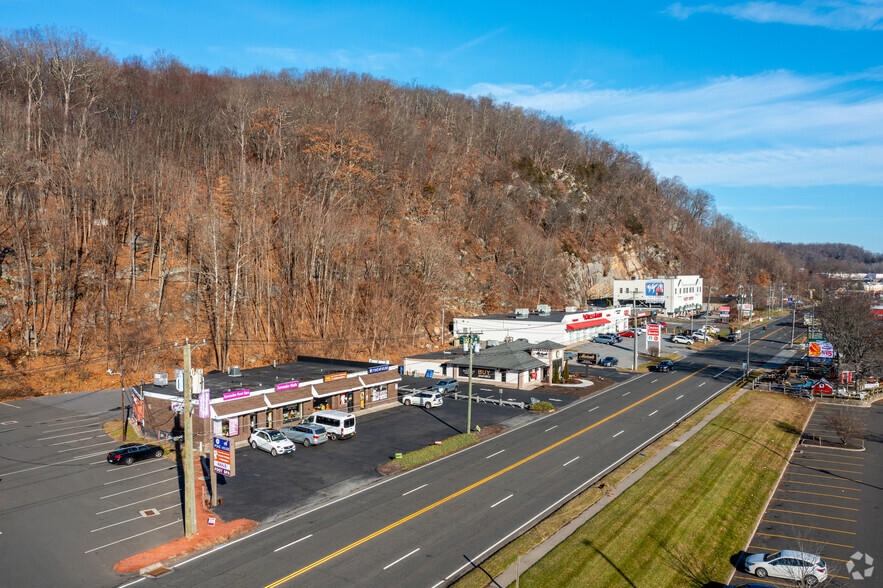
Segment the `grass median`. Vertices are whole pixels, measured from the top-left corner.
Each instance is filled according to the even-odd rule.
[[[525,573],[520,581],[527,586],[701,586],[714,582],[724,583],[731,569],[730,558],[742,549],[795,442],[809,409],[807,404],[786,396],[751,391],[746,394]]]

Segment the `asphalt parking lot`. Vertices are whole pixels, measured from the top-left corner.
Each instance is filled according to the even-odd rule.
[[[375,468],[394,458],[395,453],[416,450],[465,431],[467,401],[446,397],[443,406],[432,409],[401,405],[375,413],[357,416],[357,433],[352,439],[332,441],[311,448],[297,447],[294,453],[275,457],[263,451],[241,448],[236,450],[236,476],[226,479],[219,475],[219,495],[224,502],[215,510],[225,520],[244,518],[265,522],[352,492],[382,477]],[[516,424],[522,419],[536,418],[523,409],[473,402],[471,425],[480,427],[507,422]],[[562,406],[576,399],[571,396],[502,388],[502,399],[529,402],[531,397],[552,402],[555,406]],[[431,385],[436,380],[405,377],[399,395]],[[474,381],[473,395],[499,399],[501,389]],[[461,383],[460,393],[466,393],[466,385]]]
[[[868,436],[867,451],[852,451],[822,446],[801,445],[795,452],[749,545],[749,553],[770,552],[786,549],[809,552],[818,555],[827,563],[829,578],[824,586],[874,586],[873,558],[883,556],[879,531],[883,476],[878,468],[869,467],[870,463],[880,464],[882,453],[880,436]],[[805,435],[833,441],[837,438],[826,422],[829,415],[839,407],[818,403],[805,430]],[[794,586],[786,580],[770,579],[762,581],[741,571],[735,574],[734,583],[751,582],[758,585],[779,586]],[[871,417],[869,431],[883,423],[883,407],[868,409],[854,408]]]

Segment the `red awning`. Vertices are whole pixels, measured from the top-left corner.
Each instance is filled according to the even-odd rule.
[[[566,330],[570,330],[581,329],[599,326],[611,323],[606,319],[594,319],[596,320],[591,320],[572,323],[566,325]]]

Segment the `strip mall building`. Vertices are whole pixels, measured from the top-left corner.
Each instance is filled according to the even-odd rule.
[[[397,402],[400,377],[397,365],[382,364],[302,356],[295,362],[243,370],[233,369],[230,373],[216,372],[204,375],[204,389],[208,391],[200,403],[194,402],[194,441],[209,445],[213,436],[220,435],[231,438],[238,447],[246,444],[251,431],[258,427],[278,427],[297,422],[316,410],[333,409],[355,413],[382,405]],[[174,381],[165,383],[164,374],[157,374],[154,383],[133,388],[133,407],[135,420],[144,432],[159,439],[170,439],[183,433],[182,415],[184,400]]]

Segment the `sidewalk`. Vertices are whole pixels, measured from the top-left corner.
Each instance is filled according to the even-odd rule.
[[[516,567],[520,567],[519,572],[523,574],[526,570],[558,545],[628,488],[638,481],[648,472],[682,445],[727,408],[737,399],[741,397],[748,388],[742,388],[733,397],[716,408],[692,428],[666,447],[611,489],[611,491],[596,502],[577,517],[536,547],[521,557],[520,564],[515,563],[510,566],[494,579],[493,584],[499,586],[507,586],[516,582]]]

